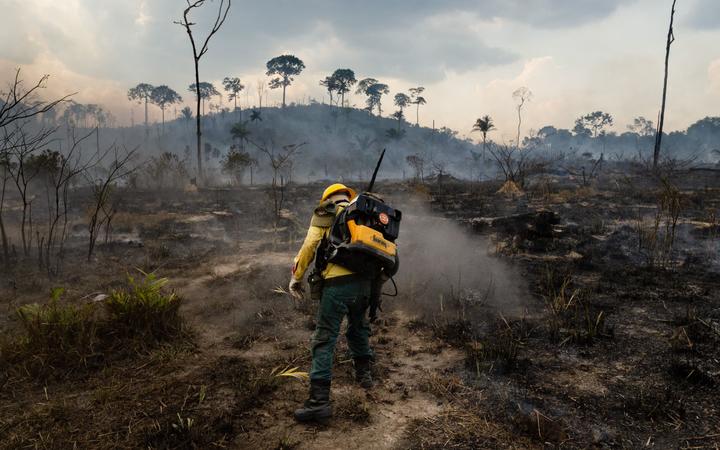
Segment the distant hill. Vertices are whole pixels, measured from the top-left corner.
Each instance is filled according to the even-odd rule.
[[[273,176],[269,157],[258,146],[278,156],[286,146],[303,144],[278,174],[286,181],[343,180],[368,179],[380,151],[387,148],[386,159],[379,177],[400,179],[420,176],[427,178],[449,175],[460,178],[495,177],[499,170],[488,154],[486,159],[481,158],[483,146],[457,137],[457,132],[447,128],[433,129],[386,117],[379,117],[364,110],[314,103],[307,105],[290,105],[286,108],[272,107],[231,112],[225,111],[206,115],[203,120],[203,155],[208,172],[222,176],[218,167],[233,145],[258,162],[253,171],[257,182],[267,182]],[[631,131],[592,135],[588,129],[569,130],[546,126],[536,132],[529,130],[523,141],[523,151],[532,151],[533,156],[547,156],[549,160],[598,160],[602,154],[605,160],[647,159],[652,153],[654,138],[652,130],[639,134]],[[132,127],[102,128],[100,132],[101,146],[118,143],[130,148],[138,147],[143,156],[152,157],[168,151],[178,156],[192,174],[196,164],[195,119],[174,119],[164,125],[153,123],[147,131],[142,124]],[[686,130],[671,132],[663,141],[664,153],[671,158],[688,158],[700,163],[716,164],[720,155],[720,118],[708,117],[698,121]],[[241,128],[246,139],[233,138],[233,126]]]
[[[446,128],[434,130],[391,118],[379,117],[364,110],[317,104],[299,106],[291,105],[285,108],[269,107],[254,111],[259,113],[259,119],[252,120],[253,110],[208,114],[203,120],[203,146],[210,145],[207,162],[207,167],[219,167],[220,161],[233,144],[238,146],[258,160],[259,180],[267,180],[271,173],[268,157],[252,143],[281,154],[284,145],[305,144],[293,155],[292,174],[286,174],[298,180],[337,179],[366,179],[373,170],[378,154],[383,148],[387,149],[381,177],[386,178],[415,177],[416,170],[407,163],[407,156],[413,156],[416,167],[426,175],[448,172],[468,177],[468,162],[472,160],[472,151],[480,151],[480,147],[467,140],[458,139],[455,132]],[[143,153],[149,156],[156,156],[163,152],[171,152],[187,160],[189,167],[195,167],[195,120],[176,119],[166,123],[164,136],[161,124],[153,124],[147,136],[144,126],[105,129],[100,133],[104,142],[121,142],[128,146],[140,146]],[[231,130],[239,122],[247,130],[247,141],[233,138]]]

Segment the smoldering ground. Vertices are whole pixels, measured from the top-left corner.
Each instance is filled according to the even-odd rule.
[[[400,270],[396,278],[399,296],[384,301],[420,317],[429,318],[439,315],[458,315],[463,319],[470,320],[477,319],[480,311],[485,314],[521,315],[528,302],[528,292],[526,283],[518,269],[497,257],[493,256],[494,246],[487,237],[472,234],[456,222],[433,213],[418,202],[400,201],[397,207],[404,207],[400,236],[398,240],[400,260]],[[393,286],[387,282],[384,292],[393,294]]]
[[[551,425],[572,438],[569,448],[589,448],[599,438],[609,446],[641,447],[653,432],[660,447],[678,447],[676,436],[710,436],[717,425],[716,376],[717,278],[704,267],[680,272],[638,267],[628,269],[603,259],[605,246],[620,247],[610,238],[615,228],[604,227],[604,242],[583,231],[595,227],[586,210],[561,195],[550,207],[567,218],[574,211],[580,224],[554,237],[556,245],[541,251],[550,257],[539,260],[537,247],[518,246],[516,259],[493,254],[516,237],[500,231],[492,239],[467,231],[462,224],[471,216],[501,215],[508,207],[499,196],[479,194],[467,186],[443,203],[435,200],[449,191],[448,185],[380,182],[377,188],[390,205],[401,210],[399,297],[386,299],[371,341],[377,355],[374,367],[378,385],[371,397],[355,390],[344,336],[338,341],[334,394],[339,405],[360,405],[349,412],[341,407],[332,426],[317,433],[293,422],[291,411],[306,398],[306,384],[270,375],[275,367],[309,368],[309,346],[316,303],[298,303],[273,289],[287,286],[292,258],[302,242],[313,208],[326,184],[290,185],[286,193],[293,219],[275,219],[266,188],[215,191],[207,189],[172,196],[149,191],[131,192],[115,220],[109,244],[100,246],[91,264],[67,264],[63,278],[32,286],[45,279],[24,266],[18,269],[15,295],[2,283],[0,297],[15,299],[1,311],[4,319],[15,305],[46,301],[49,288],[68,284],[67,300],[83,302],[87,294],[123,287],[126,273],[137,275],[135,267],[167,277],[184,302],[180,312],[194,332],[193,349],[184,351],[176,342],[121,360],[109,354],[104,370],[83,372],[82,379],[59,380],[48,385],[20,375],[0,398],[9,408],[0,425],[0,448],[16,448],[35,444],[39,433],[52,438],[54,447],[131,448],[223,445],[230,448],[277,448],[289,436],[303,448],[336,448],[338,441],[361,442],[372,448],[540,448],[548,438]],[[563,317],[560,340],[550,335],[554,317],[537,298],[545,266],[565,258],[570,245],[585,253],[588,244],[599,251],[591,266],[573,258],[565,261],[574,277],[568,291],[580,289],[594,326],[599,311],[615,331],[584,340],[584,314]],[[711,221],[691,234],[703,244],[716,241],[716,222]],[[656,420],[680,412],[688,424],[679,431]],[[178,432],[178,416],[192,418],[194,430]],[[609,196],[591,197],[592,207],[608,205]],[[450,205],[444,212],[430,212],[429,206]],[[84,249],[83,240],[71,240],[67,245]],[[628,218],[638,201],[627,199]],[[15,330],[18,321],[2,323]],[[681,410],[672,399],[684,399]],[[636,240],[626,232],[629,247]],[[97,435],[111,436],[98,444]],[[669,335],[681,336],[668,345]],[[82,422],[93,413],[93,424]],[[687,215],[701,218],[700,210]]]
[[[459,319],[466,320],[477,325],[501,314],[507,317],[522,315],[529,304],[528,287],[518,268],[493,255],[495,246],[487,237],[474,234],[453,220],[445,218],[429,210],[415,194],[390,194],[386,200],[392,206],[402,210],[403,216],[399,240],[400,269],[395,278],[398,296],[383,296],[384,311],[402,310],[409,316],[428,320],[440,317],[450,320]],[[284,223],[269,235],[255,233],[255,241],[240,243],[235,239],[243,226],[226,217],[212,221],[226,228],[219,246],[223,254],[217,264],[206,267],[208,273],[200,284],[195,280],[182,287],[186,290],[201,289],[209,283],[222,291],[221,296],[208,300],[208,304],[225,305],[218,309],[226,311],[214,319],[221,328],[246,329],[255,323],[258,313],[268,309],[307,308],[312,309],[312,305],[295,305],[288,296],[272,291],[285,286],[294,254],[302,244],[313,201],[303,195],[291,205],[295,219],[290,223]],[[396,288],[389,282],[384,285],[385,294],[394,294]],[[197,312],[204,316],[215,310],[206,306]],[[193,230],[200,235],[206,235],[194,224]],[[217,241],[217,236],[208,236],[205,241]]]

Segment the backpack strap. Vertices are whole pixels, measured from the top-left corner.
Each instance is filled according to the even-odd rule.
[[[318,206],[314,211],[311,221],[311,226],[314,226],[324,228],[329,228],[332,224],[335,218],[336,210],[336,205],[329,201],[325,201]]]

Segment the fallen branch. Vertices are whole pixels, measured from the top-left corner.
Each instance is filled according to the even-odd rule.
[[[715,328],[712,324],[705,321],[703,319],[697,318],[698,321],[709,329],[717,335],[720,336],[720,331]]]

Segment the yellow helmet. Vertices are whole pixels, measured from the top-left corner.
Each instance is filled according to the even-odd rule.
[[[328,199],[329,197],[333,195],[341,192],[345,192],[349,195],[350,199],[355,197],[356,193],[353,189],[349,188],[343,184],[339,183],[335,183],[326,188],[323,193],[320,201],[321,203]]]

